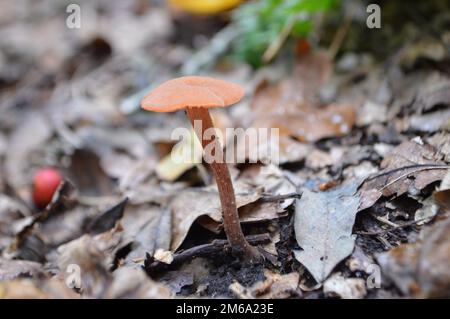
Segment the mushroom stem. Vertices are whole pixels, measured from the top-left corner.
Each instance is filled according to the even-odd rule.
[[[188,107],[186,111],[192,125],[195,130],[195,121],[201,121],[201,132],[196,130],[196,134],[204,149],[211,143],[215,144],[208,147],[213,150],[221,153],[210,154],[220,161],[213,160],[210,164],[214,176],[218,187],[223,214],[223,220],[225,232],[228,240],[232,247],[233,251],[248,258],[253,261],[260,260],[260,255],[256,248],[250,245],[245,238],[240,225],[234,190],[227,164],[226,163],[220,142],[215,132],[211,136],[211,140],[204,139],[204,132],[209,129],[214,129],[213,121],[207,108],[195,107]]]

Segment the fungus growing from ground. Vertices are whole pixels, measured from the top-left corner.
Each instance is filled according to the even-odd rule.
[[[185,108],[188,118],[195,129],[195,121],[201,121],[201,130],[196,130],[196,134],[204,149],[207,147],[215,151],[214,158],[210,165],[217,184],[222,208],[224,229],[233,251],[237,256],[243,256],[252,261],[259,261],[260,255],[256,248],[250,245],[245,238],[240,225],[233,185],[219,140],[214,130],[213,122],[208,109],[218,107],[226,107],[236,103],[245,95],[242,88],[235,84],[207,77],[193,76],[187,76],[168,81],[153,90],[142,100],[141,105],[143,109],[156,112],[172,112]],[[204,138],[206,130],[211,137],[208,141]]]

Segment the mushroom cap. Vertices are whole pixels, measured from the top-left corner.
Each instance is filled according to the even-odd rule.
[[[244,95],[244,90],[239,85],[209,77],[195,76],[186,76],[167,81],[148,93],[141,102],[141,107],[146,110],[157,112],[171,112],[190,107],[201,107],[208,108],[229,106],[238,102]]]

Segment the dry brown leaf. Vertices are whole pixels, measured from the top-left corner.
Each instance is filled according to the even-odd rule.
[[[433,225],[424,232],[422,241],[412,244],[404,244],[394,248],[387,252],[377,255],[376,258],[382,269],[384,275],[395,283],[396,286],[401,290],[404,295],[412,294],[417,297],[424,298],[449,298],[450,286],[450,269],[448,266],[450,262],[450,218]]]
[[[222,219],[221,213],[222,211],[220,203],[219,195],[215,186],[201,189],[187,189],[178,194],[170,203],[170,208],[173,217],[171,250],[174,251],[180,246],[192,225],[200,216],[206,215],[219,224]],[[238,208],[248,204],[254,202],[260,198],[262,194],[262,190],[257,190],[243,183],[234,183],[236,198],[236,204]]]
[[[348,134],[354,124],[355,119],[355,115],[353,107],[346,105],[336,105],[333,104],[322,107],[315,108],[306,106],[299,108],[292,112],[286,112],[282,110],[274,111],[267,110],[252,123],[252,127],[257,128],[278,128],[280,135],[292,136],[303,142],[314,142],[323,138],[342,136]],[[274,106],[276,107],[280,105],[279,102]]]
[[[431,183],[441,180],[444,176],[446,171],[446,163],[441,160],[441,154],[432,146],[423,142],[421,139],[412,139],[401,144],[388,153],[380,164],[382,171],[373,177],[366,179],[364,183],[361,187],[361,203],[360,210],[370,207],[382,196],[388,197],[394,195],[398,196],[407,192],[415,194]]]
[[[80,270],[81,287],[83,295],[95,298],[99,298],[103,295],[105,287],[111,283],[111,275],[109,271],[113,263],[115,256],[115,252],[121,241],[122,231],[120,226],[112,230],[95,236],[85,235],[64,245],[59,246],[57,250],[58,255],[55,262],[61,272],[66,272],[71,265],[76,265]]]

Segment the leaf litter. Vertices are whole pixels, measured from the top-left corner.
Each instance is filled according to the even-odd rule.
[[[333,59],[323,50],[305,50],[295,53],[285,52],[257,71],[238,63],[222,60],[236,34],[228,27],[205,42],[201,39],[190,46],[184,45],[172,12],[156,4],[137,8],[136,1],[126,0],[121,5],[83,4],[83,10],[103,12],[101,27],[88,14],[81,33],[59,28],[65,15],[53,15],[59,9],[50,1],[42,1],[42,8],[19,17],[16,10],[0,15],[0,174],[0,298],[170,298],[179,297],[292,298],[318,298],[449,297],[448,244],[450,139],[448,118],[449,93],[448,60],[444,45],[436,39],[406,41],[397,53],[390,51],[386,60],[351,47],[359,42],[352,38]],[[264,152],[254,160],[250,155],[259,147],[268,148],[263,141],[243,150],[238,142],[234,153],[246,154],[247,163],[230,166],[244,232],[250,242],[259,245],[265,263],[253,267],[231,259],[222,224],[218,193],[208,167],[198,157],[195,162],[176,166],[169,158],[175,142],[169,139],[174,128],[189,126],[182,114],[143,114],[138,107],[142,92],[189,69],[193,72],[212,75],[245,85],[248,97],[229,111],[213,114],[217,127],[278,128],[280,133],[279,163],[267,164]],[[46,165],[59,169],[66,180],[45,210],[35,208],[31,199],[33,173]],[[83,270],[80,287],[72,289],[66,282],[68,266],[76,264]],[[367,282],[374,279],[376,266],[381,268],[381,287],[369,288]],[[227,153],[234,146],[229,139],[224,143]],[[427,32],[414,25],[418,35]],[[184,36],[197,32],[185,28]],[[191,16],[191,25],[202,25]],[[205,61],[207,50],[215,51]],[[52,14],[52,19],[35,18]],[[156,32],[141,32],[149,27]]]

